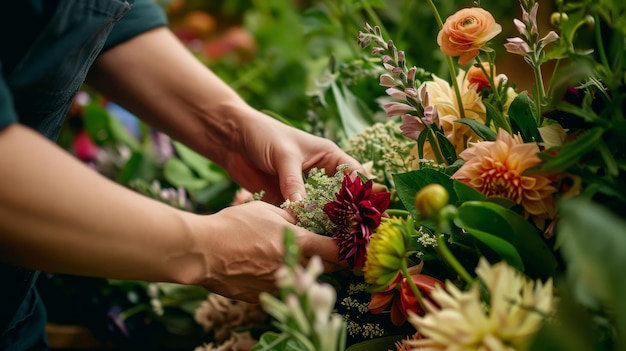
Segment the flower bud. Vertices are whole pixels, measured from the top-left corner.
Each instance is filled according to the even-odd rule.
[[[414,201],[415,206],[421,219],[431,218],[437,215],[441,209],[447,205],[449,200],[449,195],[446,189],[442,185],[433,183],[434,184],[429,184],[421,189],[416,195]]]
[[[564,22],[568,21],[568,17],[567,13],[559,12],[553,12],[550,18],[550,22],[553,26],[557,26]]]

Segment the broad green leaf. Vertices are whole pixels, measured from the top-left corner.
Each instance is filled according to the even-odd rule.
[[[480,230],[464,227],[466,232],[483,243],[495,252],[511,266],[515,268],[521,272],[525,271],[522,259],[515,246],[508,241],[497,236]]]
[[[512,129],[514,133],[520,132],[524,141],[529,142],[533,141],[540,142],[542,141],[540,133],[538,132],[537,119],[537,112],[534,101],[530,98],[526,92],[522,92],[514,99],[509,108],[509,117],[511,121]]]
[[[458,216],[454,223],[459,227],[467,230],[479,231],[493,235],[505,240],[514,246],[522,259],[525,273],[532,278],[546,278],[554,272],[557,263],[554,256],[535,227],[517,213],[501,206],[487,201],[482,202],[470,201],[462,204],[458,209]]]
[[[414,198],[417,192],[423,187],[434,182],[440,184],[446,188],[450,196],[450,203],[456,203],[458,199],[451,180],[448,176],[438,171],[431,169],[424,169],[422,170],[417,170],[405,173],[394,174],[393,177],[397,192],[401,200],[405,207],[416,219],[418,216],[414,203]]]
[[[175,187],[182,187],[191,190],[199,190],[209,185],[209,181],[202,178],[198,178],[186,164],[178,158],[174,157],[170,157],[166,162],[163,170],[165,179]]]
[[[461,123],[467,125],[481,138],[486,141],[493,141],[496,137],[496,133],[489,128],[489,127],[478,121],[470,118],[463,118],[455,121],[455,123]]]
[[[480,192],[462,182],[454,180],[453,183],[453,187],[460,203],[467,201],[481,201],[486,199],[486,196]]]

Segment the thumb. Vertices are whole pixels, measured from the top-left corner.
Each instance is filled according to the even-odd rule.
[[[282,195],[286,198],[292,201],[301,201],[306,195],[302,172],[302,163],[295,159],[286,159],[278,165],[278,170],[279,184]]]

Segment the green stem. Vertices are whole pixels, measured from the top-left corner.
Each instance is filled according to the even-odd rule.
[[[443,158],[438,140],[435,132],[431,126],[428,127],[429,139],[433,153],[437,162],[437,163],[441,165],[446,164],[445,160]]]
[[[465,113],[460,88],[458,82],[456,78],[456,72],[453,61],[452,62],[452,57],[446,55],[447,64],[450,72],[450,76],[455,93],[457,103],[459,111],[459,118],[465,118]]]
[[[436,231],[438,250],[439,254],[443,257],[446,262],[453,268],[466,283],[471,284],[474,282],[474,278],[469,274],[449,249],[445,241],[444,235],[441,231],[441,226],[438,222]]]
[[[594,13],[595,26],[594,27],[594,32],[597,45],[597,49],[600,60],[602,64],[605,68],[607,72],[611,72],[611,70],[606,54],[604,46],[601,32],[601,28],[599,15],[597,9]]]
[[[490,62],[490,72],[486,71],[482,64],[482,61],[478,55],[475,59],[483,73],[487,78],[492,89],[492,91],[496,100],[497,101],[499,110],[502,111],[503,109],[503,102],[502,102],[498,88],[495,83],[493,75],[494,71],[493,66]]]
[[[395,209],[388,209],[385,211],[388,215],[392,216],[405,217],[410,216],[410,212],[406,211],[407,210]]]
[[[120,313],[119,318],[122,322],[134,315],[138,313],[149,309],[148,305],[143,304],[139,304],[132,307]]]
[[[261,349],[260,351],[269,351],[274,349],[274,347],[278,345],[287,339],[289,336],[288,334],[282,333],[273,341]]]
[[[385,28],[383,24],[383,22],[372,8],[369,3],[368,1],[363,1],[362,3],[367,14],[373,23],[376,23],[381,29],[381,33],[384,35],[388,33],[389,33]]]
[[[402,262],[401,270],[403,275],[407,281],[410,287],[412,292],[416,298],[420,307],[423,311],[426,311],[426,307],[424,303],[424,299],[423,296],[416,285],[411,276],[408,270],[407,261],[405,258]]]
[[[462,102],[462,98],[460,92],[460,88],[456,79],[456,71],[451,57],[446,55],[446,60],[452,83],[455,93],[460,115],[459,118],[465,118],[464,106]],[[428,0],[428,3],[431,8],[439,29],[440,31],[443,27],[443,22],[441,17],[433,1],[434,0]]]
[[[543,123],[542,108],[543,102],[545,98],[545,94],[543,81],[541,69],[541,65],[538,60],[534,60],[533,65],[532,65],[535,77],[537,97],[536,96],[537,117],[536,121],[539,128]]]

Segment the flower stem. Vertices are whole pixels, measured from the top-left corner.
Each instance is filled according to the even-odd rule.
[[[456,258],[447,246],[444,235],[441,231],[441,224],[438,223],[436,232],[438,252],[444,259],[459,275],[466,283],[471,284],[474,282],[474,278],[468,273],[462,265]]]
[[[437,136],[431,125],[428,127],[429,138],[432,150],[438,164],[446,164],[446,163],[442,155],[439,143],[437,139]]]
[[[545,98],[545,94],[543,81],[541,69],[541,64],[535,59],[532,65],[535,77],[536,85],[536,91],[537,95],[535,101],[536,99],[537,117],[536,121],[539,128],[543,122],[542,110],[542,106]]]
[[[395,209],[388,209],[385,211],[388,215],[393,216],[406,217],[410,215],[410,212],[406,211],[407,210]]]
[[[412,278],[408,270],[407,261],[408,260],[404,259],[403,258],[401,268],[403,276],[404,276],[408,283],[410,287],[412,292],[416,298],[421,309],[425,312],[426,312],[426,307],[425,307],[423,295],[421,293]]]
[[[606,55],[601,32],[601,28],[599,15],[597,9],[594,12],[594,20],[595,22],[594,31],[597,47],[599,57],[602,64],[608,72],[612,72]]]
[[[447,66],[449,70],[452,83],[455,92],[457,104],[459,109],[459,118],[465,118],[465,113],[461,95],[460,92],[460,88],[456,79],[456,71],[451,57],[446,55]],[[439,29],[440,31],[443,27],[443,22],[441,17],[433,1],[434,0],[428,0],[428,3],[431,8]]]

